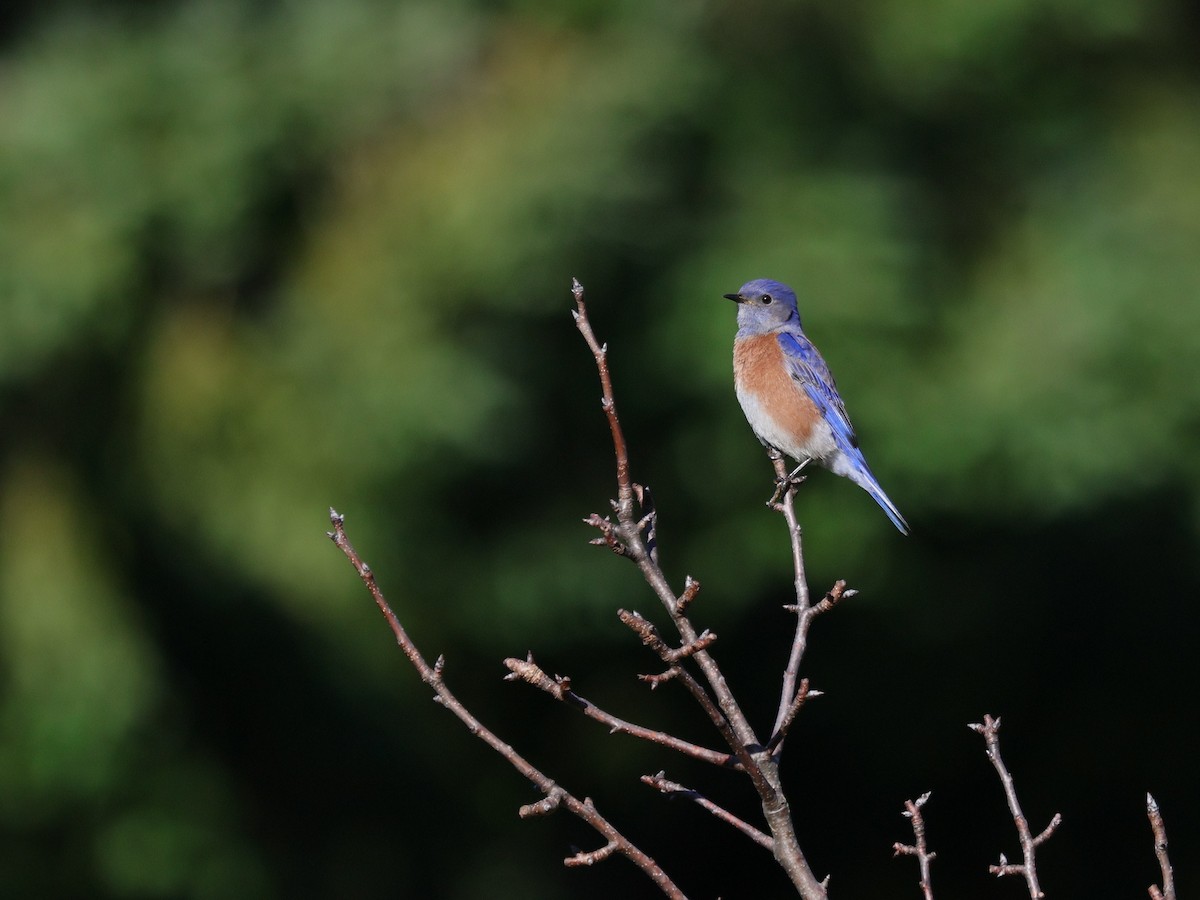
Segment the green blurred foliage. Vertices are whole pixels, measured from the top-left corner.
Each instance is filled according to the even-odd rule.
[[[637,693],[629,675],[650,665],[612,621],[615,606],[653,607],[628,566],[588,547],[582,516],[605,507],[613,470],[592,362],[568,319],[570,276],[580,276],[611,359],[638,478],[656,487],[667,569],[698,576],[732,676],[759,689],[782,663],[789,564],[779,522],[762,510],[770,471],[731,397],[732,310],[719,296],[755,276],[794,284],[807,327],[836,372],[875,472],[915,528],[903,541],[861,491],[820,471],[801,498],[814,588],[844,576],[864,592],[813,649],[810,665],[838,694],[815,712],[796,765],[824,761],[827,788],[793,777],[816,816],[805,836],[850,896],[893,895],[912,880],[885,862],[905,795],[952,792],[941,834],[979,837],[971,852],[994,857],[1000,837],[967,816],[993,788],[960,724],[984,711],[1020,710],[1035,809],[1064,806],[1088,840],[1055,837],[1075,888],[1088,853],[1130,859],[1130,891],[1152,878],[1136,793],[1152,786],[1181,835],[1200,836],[1195,734],[1146,741],[1192,700],[1200,511],[1200,18],[1181,0],[1078,2],[572,2],[216,0],[212,2],[17,4],[0,16],[0,537],[0,889],[5,896],[604,896],[648,889],[629,871],[557,872],[565,843],[595,840],[572,823],[516,823],[524,785],[430,705],[343,560],[323,539],[325,508],[337,505],[417,640],[498,729],[579,792],[600,791],[633,832],[686,872],[696,854],[746,857],[710,886],[692,872],[688,890],[783,895],[761,858],[628,785],[664,762],[498,683],[498,659],[533,648],[617,710],[710,741],[689,709]],[[1097,801],[1096,771],[1069,772],[1098,716],[1126,785]],[[980,897],[975,872],[941,854],[948,884]],[[862,723],[875,714],[905,748],[875,748]]]

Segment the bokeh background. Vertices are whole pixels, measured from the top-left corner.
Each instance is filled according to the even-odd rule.
[[[333,504],[415,638],[480,717],[576,793],[589,796],[697,897],[785,897],[790,889],[766,854],[686,803],[670,803],[636,781],[659,768],[753,817],[754,802],[740,780],[615,736],[529,688],[502,683],[500,659],[527,651],[615,713],[714,745],[701,715],[670,685],[650,695],[632,676],[656,667],[613,611],[656,606],[629,565],[592,546],[582,516],[606,509],[614,472],[593,363],[570,320],[570,277],[580,277],[611,359],[638,480],[655,487],[667,571],[704,581],[695,619],[722,636],[714,651],[759,723],[769,723],[789,636],[790,563],[783,524],[763,507],[772,475],[730,389],[734,308],[719,296],[758,276],[796,286],[808,330],[833,366],[875,472],[914,528],[905,539],[853,484],[816,471],[799,501],[814,590],[845,577],[862,595],[817,624],[805,671],[828,696],[808,706],[789,746],[785,774],[809,858],[841,897],[917,897],[915,862],[891,859],[891,843],[910,838],[901,803],[925,791],[937,897],[1023,897],[1022,883],[987,877],[986,864],[1018,850],[998,783],[968,722],[1001,713],[1005,753],[1035,827],[1060,810],[1066,824],[1041,853],[1042,882],[1052,897],[1139,897],[1157,876],[1143,795],[1162,802],[1183,895],[1200,885],[1200,744],[1196,708],[1200,522],[1200,7],[1182,0],[859,0],[852,2],[417,0],[10,1],[0,8],[0,894],[6,897],[597,898],[656,894],[624,861],[568,872],[559,860],[598,839],[568,816],[518,822],[532,789],[430,700],[344,559],[324,536]]]

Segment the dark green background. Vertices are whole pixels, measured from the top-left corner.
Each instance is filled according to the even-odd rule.
[[[892,842],[909,839],[902,801],[933,789],[927,815],[938,898],[1024,897],[1022,883],[988,878],[986,864],[1018,850],[996,778],[967,722],[1001,713],[1005,753],[1035,828],[1061,810],[1066,823],[1041,856],[1049,897],[1140,897],[1158,875],[1143,807],[1146,789],[1163,803],[1183,896],[1200,884],[1200,771],[1196,717],[1200,496],[1200,14],[1185,0],[860,0],[856,2],[508,2],[472,0],[6,3],[0,14],[0,886],[4,897],[652,897],[655,891],[625,862],[566,872],[560,858],[598,840],[570,817],[517,821],[533,791],[428,698],[350,568],[323,535],[334,504],[420,646],[448,657],[447,680],[483,719],[574,792],[590,795],[695,897],[786,897],[789,888],[767,855],[688,804],[667,802],[636,780],[659,769],[753,816],[744,783],[606,731],[531,689],[501,682],[501,658],[527,652],[615,713],[715,745],[701,716],[672,685],[651,694],[632,677],[657,665],[614,617],[619,605],[662,616],[628,564],[590,546],[582,516],[606,509],[614,474],[592,361],[569,319],[571,276],[585,282],[597,331],[607,341],[638,478],[657,489],[663,562],[678,585],[688,572],[705,583],[694,618],[722,636],[713,651],[764,728],[790,637],[790,564],[782,522],[763,508],[771,471],[732,397],[733,307],[719,296],[758,276],[795,285],[809,332],[831,362],[876,474],[914,528],[902,539],[863,491],[819,471],[799,500],[814,590],[845,577],[862,595],[816,625],[805,671],[827,695],[802,713],[784,768],[805,847],[838,898],[917,897],[915,862],[890,859]]]

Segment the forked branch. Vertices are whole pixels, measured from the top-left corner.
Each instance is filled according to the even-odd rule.
[[[626,613],[621,617],[668,666],[667,674],[654,677],[653,685],[669,679],[681,683],[704,708],[755,786],[772,837],[770,846],[777,860],[805,900],[824,900],[827,895],[825,885],[815,877],[800,848],[779,774],[777,757],[780,741],[773,743],[774,754],[759,740],[710,651],[711,635],[697,632],[686,612],[697,594],[698,584],[689,578],[682,593],[676,594],[658,563],[654,531],[656,516],[647,490],[632,481],[627,443],[618,415],[607,357],[607,347],[596,339],[588,317],[582,285],[574,279],[575,323],[593,354],[601,381],[601,405],[610,427],[616,460],[617,498],[612,504],[616,521],[594,514],[586,520],[601,532],[599,542],[634,562],[670,617],[680,639],[679,647],[671,647],[644,618]],[[795,678],[789,691],[786,685],[780,715],[772,734],[782,734],[780,727],[796,704]],[[682,663],[693,660],[703,675],[707,688],[696,680]],[[803,563],[795,544],[800,572]],[[790,484],[786,493],[788,497],[794,489]],[[798,668],[799,655],[793,653]],[[793,531],[798,540],[798,525]]]
[[[549,676],[537,665],[530,654],[525,660],[510,658],[503,660],[511,673],[505,676],[505,680],[522,680],[539,688],[559,700],[578,709],[587,716],[607,726],[612,734],[627,734],[671,749],[690,757],[721,767],[740,771],[742,767],[731,754],[712,750],[675,737],[664,732],[637,725],[606,712],[572,690],[570,678],[563,676]]]
[[[794,504],[796,490],[803,480],[787,469],[786,462],[778,451],[768,451],[776,473],[777,487],[767,506],[783,515],[787,524],[793,560],[796,603],[786,608],[796,613],[797,621],[788,662],[784,672],[777,714],[768,746],[775,760],[779,760],[787,733],[806,697],[819,696],[821,692],[809,690],[806,682],[798,686],[800,665],[807,646],[809,631],[815,618],[833,608],[839,601],[853,597],[858,592],[847,588],[844,581],[839,580],[818,604],[812,604],[806,576],[802,544],[802,530],[797,517]]]
[[[399,645],[424,682],[433,689],[436,701],[449,710],[476,736],[504,758],[546,796],[542,801],[522,807],[518,813],[523,817],[547,814],[562,806],[592,827],[607,842],[599,850],[577,853],[563,862],[568,866],[591,865],[616,853],[628,859],[653,881],[666,896],[678,900],[686,897],[655,861],[626,838],[596,809],[590,798],[578,799],[534,766],[479,721],[452,693],[443,680],[444,660],[440,656],[433,666],[428,664],[386,600],[371,569],[361,558],[348,538],[342,516],[331,508],[330,517],[333,529],[328,535],[351,563],[368,589],[392,630]]]
[[[1039,900],[1045,896],[1039,885],[1036,868],[1036,848],[1049,839],[1062,822],[1062,815],[1056,813],[1043,831],[1034,836],[1022,811],[1016,794],[1014,780],[1001,758],[998,733],[1000,728],[1000,719],[985,714],[983,724],[970,724],[970,728],[983,736],[986,743],[988,757],[999,775],[1018,834],[1024,862],[1017,864],[1009,863],[1005,855],[1001,853],[999,864],[989,866],[989,872],[1000,877],[1008,875],[1020,875],[1024,877],[1032,900]]]
[[[915,856],[918,861],[920,877],[919,885],[926,900],[934,900],[931,879],[931,863],[936,857],[936,853],[928,850],[922,808],[929,800],[932,792],[926,792],[915,801],[911,800],[905,801],[905,809],[902,814],[910,820],[914,836],[914,844],[908,845],[897,842],[893,845],[894,855]]]
[[[658,774],[641,776],[642,782],[655,788],[665,794],[683,796],[693,801],[719,819],[729,824],[768,850],[773,850],[773,839],[752,825],[695,791],[665,778],[665,773],[660,771]]]

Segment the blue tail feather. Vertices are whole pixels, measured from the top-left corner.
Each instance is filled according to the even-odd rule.
[[[908,535],[910,530],[906,521],[892,502],[879,486],[875,482],[871,487],[865,488],[872,497],[885,512],[891,521],[903,535]]]
[[[857,465],[848,465],[834,470],[844,475],[864,489],[877,503],[881,507],[898,530],[903,534],[909,534],[909,528],[908,524],[895,505],[885,493],[866,465],[860,453],[855,453]]]

